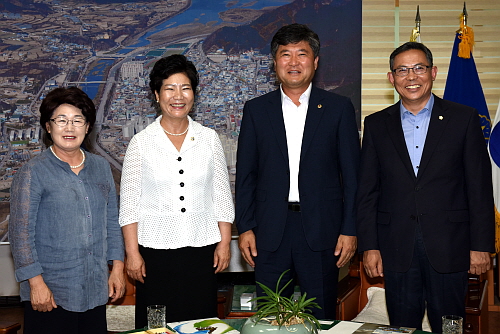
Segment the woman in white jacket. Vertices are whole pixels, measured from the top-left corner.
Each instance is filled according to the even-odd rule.
[[[136,281],[136,329],[147,325],[147,305],[167,304],[167,322],[213,317],[217,315],[217,283],[215,274],[227,268],[230,258],[231,223],[234,219],[234,210],[226,163],[222,146],[216,132],[193,121],[188,115],[192,108],[199,79],[195,66],[182,55],[174,55],[158,60],[150,74],[150,87],[161,115],[145,129],[133,137],[128,147],[123,166],[121,185],[120,221],[125,241],[127,274]]]

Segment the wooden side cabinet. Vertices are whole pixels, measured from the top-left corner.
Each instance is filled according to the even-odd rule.
[[[473,282],[469,281],[469,286],[466,299],[466,317],[464,327],[464,334],[487,334],[488,330],[488,314],[487,299],[488,281],[484,280],[480,282]]]
[[[338,283],[338,296],[337,301],[336,320],[352,320],[358,313],[359,298],[361,285],[359,278],[347,276]]]

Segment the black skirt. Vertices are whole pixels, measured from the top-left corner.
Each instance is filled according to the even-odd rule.
[[[136,328],[142,328],[147,326],[147,306],[157,304],[166,305],[166,322],[172,322],[217,317],[217,282],[213,260],[216,244],[202,247],[188,247],[177,249],[155,249],[139,246],[139,250],[145,262],[146,270],[146,276],[143,284],[136,280],[136,298],[135,321]]]
[[[23,334],[65,334],[69,333],[82,334],[107,334],[106,315],[106,305],[97,306],[93,309],[82,312],[74,312],[66,310],[59,306],[48,312],[41,312],[33,310],[32,306],[30,301],[24,301],[24,323]]]

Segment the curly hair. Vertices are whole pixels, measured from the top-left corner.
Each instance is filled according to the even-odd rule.
[[[43,142],[47,147],[53,144],[53,141],[49,132],[47,132],[46,125],[52,117],[55,110],[62,104],[68,104],[80,109],[88,125],[88,132],[84,139],[84,146],[87,150],[91,148],[91,144],[89,136],[93,129],[96,119],[96,109],[93,102],[84,91],[76,87],[61,88],[55,88],[48,93],[42,102],[40,108],[40,125],[44,131],[43,136]]]

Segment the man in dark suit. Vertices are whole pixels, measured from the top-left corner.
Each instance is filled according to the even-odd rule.
[[[477,111],[469,107],[441,99],[430,92],[438,70],[433,64],[432,52],[421,43],[408,42],[398,48],[391,54],[388,78],[400,96],[400,102],[365,118],[358,196],[357,227],[360,252],[364,252],[363,259],[367,274],[371,277],[384,276],[388,313],[392,325],[420,328],[426,306],[433,333],[441,333],[441,316],[448,314],[465,316],[465,299],[469,272],[475,274],[484,273],[490,266],[489,252],[494,252],[494,221],[491,170],[490,162],[481,130]]]
[[[273,37],[271,48],[276,74],[281,84],[280,89],[249,101],[245,104],[238,144],[236,186],[236,222],[240,237],[239,245],[244,258],[255,270],[256,281],[274,289],[280,274],[287,269],[291,269],[284,278],[284,283],[297,276],[302,293],[307,292],[308,297],[317,297],[316,301],[322,308],[313,311],[318,318],[335,318],[338,274],[338,268],[347,263],[354,253],[356,248],[354,205],[359,161],[359,135],[355,120],[354,107],[349,99],[314,87],[311,83],[318,64],[320,44],[317,34],[304,25],[292,24],[282,27]],[[293,292],[292,284],[284,296],[290,296]]]

